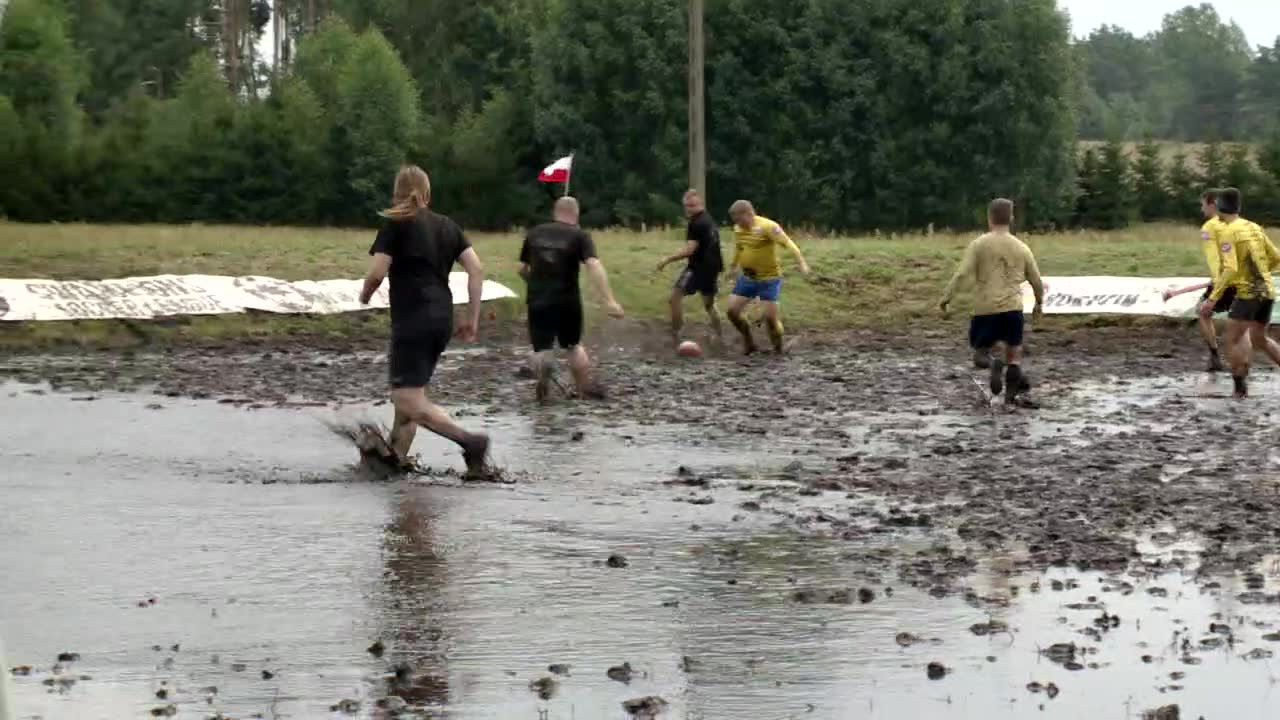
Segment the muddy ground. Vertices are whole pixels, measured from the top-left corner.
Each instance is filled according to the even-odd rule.
[[[1056,569],[1102,572],[1108,579],[1098,592],[1129,596],[1141,582],[1154,604],[1163,596],[1150,582],[1170,572],[1192,579],[1200,592],[1230,596],[1241,610],[1238,626],[1225,633],[1235,651],[1270,655],[1264,623],[1245,628],[1248,606],[1280,606],[1280,589],[1268,567],[1280,539],[1280,463],[1274,410],[1280,391],[1273,368],[1259,364],[1253,400],[1230,401],[1230,379],[1203,375],[1204,354],[1191,327],[1169,327],[1135,334],[1122,328],[1036,334],[1026,362],[1040,410],[1010,410],[988,402],[962,343],[944,332],[909,338],[871,335],[802,337],[790,355],[742,358],[730,350],[697,360],[675,359],[655,334],[634,332],[592,338],[601,377],[611,394],[605,402],[576,402],[557,396],[548,408],[534,403],[530,382],[518,377],[524,351],[518,339],[495,340],[445,357],[432,393],[445,406],[463,406],[463,422],[484,424],[484,416],[524,415],[555,425],[569,413],[594,419],[588,433],[634,435],[636,426],[676,426],[692,440],[646,490],[693,503],[715,503],[722,490],[751,496],[737,508],[798,536],[847,542],[860,582],[795,589],[794,603],[871,603],[890,587],[913,587],[937,599],[958,597],[974,608],[1004,608],[1020,594],[1061,590],[1062,581],[1013,585],[1001,592],[975,591],[972,577],[979,564],[1001,557],[1000,572],[1014,578]],[[333,406],[378,397],[384,392],[385,365],[378,340],[356,346],[313,341],[144,352],[10,357],[0,362],[0,375],[92,397],[95,392],[139,389],[170,397],[207,399],[253,411],[261,408]],[[754,470],[706,459],[696,448],[745,442],[770,456]],[[1105,604],[1095,598],[1081,609],[1099,611],[1093,630],[1063,635],[1083,644],[1110,629]],[[1211,628],[1190,629],[1184,657],[1219,646],[1199,643]],[[497,462],[519,470],[525,459],[504,454],[502,435],[494,435]],[[422,457],[427,465],[454,466],[456,457]],[[1077,664],[1076,650],[1062,650],[1054,662]],[[973,628],[975,634],[1005,632],[1007,627]]]
[[[1041,334],[1029,348],[1026,366],[1042,409],[1014,411],[988,404],[980,386],[986,375],[968,366],[966,350],[941,333],[909,340],[875,335],[801,337],[791,355],[742,358],[731,346],[698,361],[671,357],[662,340],[641,332],[594,342],[599,375],[611,394],[606,402],[575,402],[559,396],[552,403],[609,424],[684,425],[710,443],[732,436],[757,437],[766,448],[773,438],[806,439],[790,473],[803,490],[827,493],[832,509],[820,516],[791,518],[797,525],[850,537],[919,525],[954,531],[961,555],[1025,545],[1027,570],[1072,564],[1083,569],[1119,570],[1139,559],[1135,537],[1173,523],[1179,532],[1206,538],[1205,565],[1210,569],[1247,568],[1280,539],[1280,504],[1275,397],[1267,383],[1275,371],[1259,357],[1254,400],[1229,403],[1230,379],[1199,373],[1206,358],[1191,329],[1171,327],[1134,336],[1119,328]],[[0,373],[12,379],[49,381],[55,389],[85,391],[147,389],[164,396],[210,399],[251,409],[369,401],[384,394],[385,362],[378,343],[335,346],[313,341],[169,351],[14,357],[0,364]],[[458,349],[444,360],[431,389],[439,403],[473,408],[460,414],[538,413],[528,380],[520,378],[524,349],[518,339]],[[893,506],[883,515],[840,502],[840,493],[881,495]],[[695,470],[694,486],[716,475],[694,456],[673,459],[673,478],[681,465]],[[917,579],[949,587],[956,578],[945,566],[964,566],[952,559]]]

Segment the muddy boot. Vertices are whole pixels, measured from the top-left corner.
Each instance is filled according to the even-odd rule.
[[[607,399],[607,393],[604,386],[594,380],[579,390],[579,394],[582,399],[598,401],[603,401]]]
[[[486,434],[480,433],[472,433],[463,445],[463,455],[467,470],[467,476],[471,478],[482,477],[485,473],[490,440]]]
[[[990,364],[989,387],[993,397],[1000,395],[1004,389],[1004,378],[1005,362],[997,358],[992,358]]]
[[[1004,367],[1004,378],[1005,402],[1011,405],[1016,404],[1020,394],[1021,394],[1030,388],[1022,372],[1020,365],[1012,364]],[[994,373],[995,362],[993,362],[993,375]]]
[[[535,398],[540,403],[546,402],[549,398],[552,379],[552,373],[550,364],[544,361],[540,361],[536,364],[535,373],[536,380],[535,391]]]
[[[1225,371],[1226,368],[1217,349],[1211,349],[1207,372],[1212,373],[1217,373]]]
[[[976,369],[990,369],[992,362],[992,358],[990,354],[987,350],[975,349],[973,355],[973,362]]]
[[[1233,397],[1238,400],[1242,400],[1248,398],[1248,392],[1247,381],[1245,377],[1233,375],[1234,392]]]

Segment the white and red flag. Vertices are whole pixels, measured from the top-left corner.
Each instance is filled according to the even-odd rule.
[[[539,182],[546,183],[568,183],[570,179],[573,159],[572,154],[557,160],[543,169],[538,178]]]

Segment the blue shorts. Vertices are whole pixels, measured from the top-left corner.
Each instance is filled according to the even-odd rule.
[[[780,296],[782,281],[781,277],[768,280],[756,280],[740,274],[731,294],[748,299],[757,299],[770,302],[777,302]]]
[[[970,347],[977,350],[990,350],[997,342],[1012,347],[1021,346],[1023,342],[1025,317],[1022,311],[1011,311],[997,314],[974,316],[971,320],[969,336]]]

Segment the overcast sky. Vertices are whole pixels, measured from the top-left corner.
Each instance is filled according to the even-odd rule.
[[[1191,4],[1198,5],[1200,0],[1059,0],[1059,6],[1067,10],[1071,17],[1073,35],[1082,38],[1101,25],[1112,24],[1120,26],[1139,36],[1159,29],[1164,15]],[[1280,0],[1218,0],[1211,2],[1224,19],[1233,20],[1243,29],[1251,45],[1272,46],[1280,31]]]

